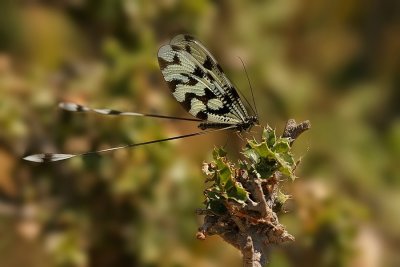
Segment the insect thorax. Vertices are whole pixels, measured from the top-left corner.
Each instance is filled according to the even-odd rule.
[[[240,131],[240,132],[249,130],[250,129],[255,125],[259,123],[258,120],[259,119],[255,116],[250,116],[246,118],[246,120],[240,123],[236,124],[236,127],[232,129],[234,129]],[[203,122],[199,124],[198,127],[199,128],[203,130],[210,129],[216,129],[223,128],[229,126],[230,126],[233,124],[214,122]]]

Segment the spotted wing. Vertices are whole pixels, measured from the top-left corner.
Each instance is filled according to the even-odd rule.
[[[162,46],[158,53],[158,58],[161,71],[172,92],[173,95],[190,114],[200,119],[210,122],[229,124],[238,124],[244,121],[249,116],[235,88],[223,72],[221,67],[214,58],[200,42],[192,37],[187,35],[179,35],[171,40],[170,44]]]

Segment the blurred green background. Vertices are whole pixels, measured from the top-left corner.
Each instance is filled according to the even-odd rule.
[[[286,191],[294,196],[281,220],[296,237],[295,243],[270,248],[270,267],[328,266],[365,267],[400,266],[400,7],[396,0],[347,0],[329,1],[307,0],[230,1],[124,0],[44,0],[28,1],[0,0],[0,267],[37,266],[97,266],[241,266],[241,254],[215,236],[199,242],[194,237],[201,220],[193,211],[202,206],[204,185],[200,163],[209,159],[213,146],[227,143],[232,157],[238,157],[242,141],[234,134],[221,133],[105,154],[45,165],[31,164],[20,159],[28,153],[51,152],[83,152],[127,143],[144,141],[196,131],[196,124],[140,118],[113,118],[90,114],[71,114],[57,109],[58,101],[73,101],[95,107],[107,107],[122,110],[188,116],[170,94],[158,68],[157,49],[178,33],[190,33],[202,41],[216,57],[230,78],[245,95],[250,95],[245,74],[237,57],[245,60],[255,93],[262,125],[269,124],[280,132],[288,118],[312,121],[312,130],[302,135],[295,145],[296,157],[305,156],[297,172],[300,179],[288,184]]]

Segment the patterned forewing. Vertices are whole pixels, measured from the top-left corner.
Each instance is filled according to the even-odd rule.
[[[247,116],[247,113],[236,91],[223,73],[218,64],[204,48],[195,42],[186,40],[184,35],[179,35],[172,40],[170,44],[161,47],[158,54],[159,64],[165,80],[166,80],[174,96],[188,112],[200,119],[212,122],[232,124],[237,124],[244,121]],[[191,43],[190,50],[187,46]]]
[[[226,76],[223,71],[221,67],[216,60],[200,41],[189,35],[182,34],[176,36],[171,40],[170,44],[175,45],[183,49],[192,55],[206,70],[209,76],[213,77],[218,87],[223,89],[224,94],[228,95],[234,109],[239,113],[244,115],[244,117],[248,117],[247,111],[244,106],[236,90],[230,81]]]

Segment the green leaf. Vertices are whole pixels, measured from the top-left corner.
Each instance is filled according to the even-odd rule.
[[[227,153],[223,148],[219,147],[218,148],[214,148],[213,155],[214,160],[216,160],[221,157],[225,157],[227,154]]]
[[[270,177],[274,172],[278,170],[279,165],[278,165],[276,160],[267,158],[262,158],[259,163],[255,165],[256,172],[258,172],[262,178],[266,179]]]
[[[262,139],[265,141],[268,146],[269,147],[273,147],[276,141],[276,137],[275,130],[269,127],[265,128],[264,129],[262,135]]]
[[[281,157],[277,155],[276,159],[280,165],[280,167],[278,169],[281,173],[289,177],[293,180],[296,178],[294,174],[293,173],[292,166],[291,166]]]
[[[244,204],[245,202],[248,198],[248,194],[249,194],[242,186],[239,182],[236,182],[234,186],[226,192],[229,199],[232,199],[236,201],[241,204]]]
[[[267,157],[273,155],[273,153],[270,149],[265,142],[259,143],[260,144],[250,141],[252,142],[249,142],[250,145],[254,150],[260,157]]]
[[[256,163],[259,162],[259,156],[254,149],[250,148],[247,149],[242,152],[245,157],[249,159],[252,163]]]
[[[279,155],[285,162],[293,168],[295,165],[295,161],[293,157],[290,153],[283,153]]]
[[[281,153],[288,153],[290,149],[290,146],[288,140],[285,138],[280,138],[275,144],[272,149],[274,152]]]
[[[216,164],[218,169],[219,185],[222,185],[220,186],[225,187],[228,182],[231,178],[232,173],[228,165],[220,158],[216,160]]]

